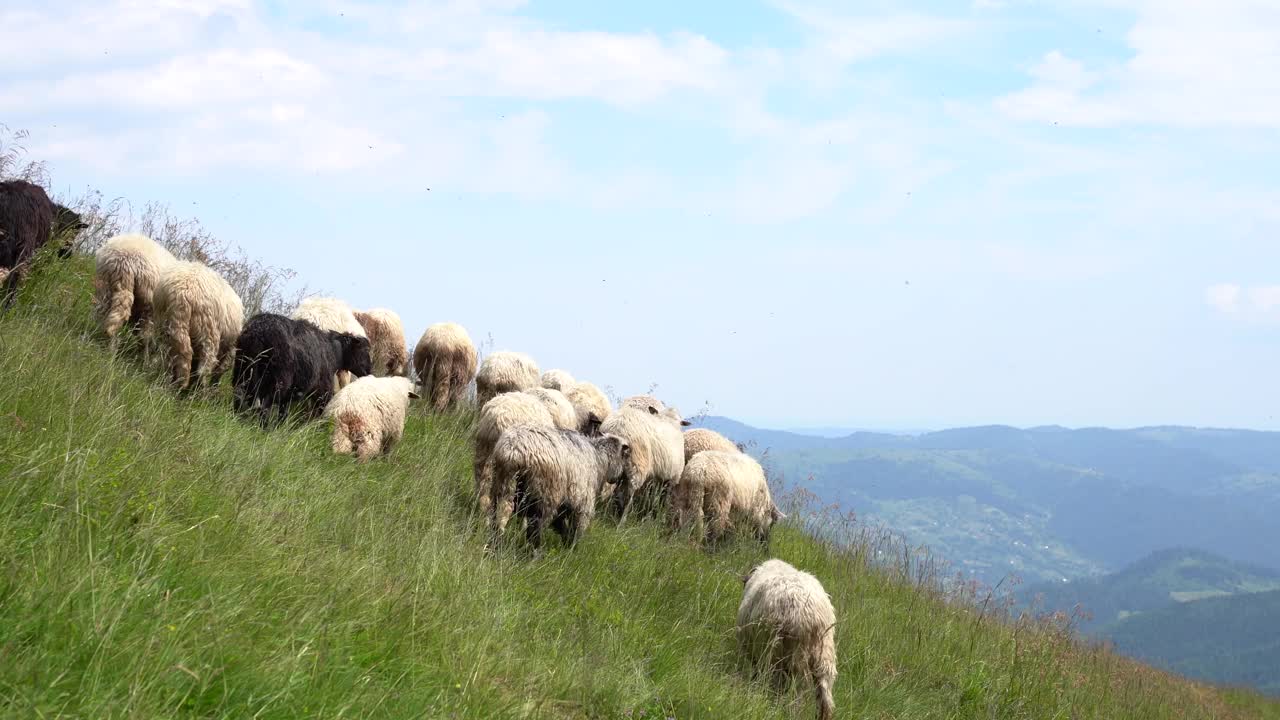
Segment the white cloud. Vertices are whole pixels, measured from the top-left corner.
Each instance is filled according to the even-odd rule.
[[[1280,309],[1280,286],[1266,286],[1250,288],[1248,292],[1248,297],[1251,304],[1259,311],[1265,313],[1271,313]]]
[[[1280,319],[1280,285],[1244,287],[1237,284],[1225,283],[1211,286],[1206,289],[1205,296],[1207,304],[1222,313],[1259,318],[1269,318]]]
[[[1266,0],[1221,0],[1211,3],[1194,0],[1136,0],[1114,3],[1135,12],[1137,19],[1125,38],[1132,55],[1123,62],[1104,65],[1093,71],[1053,50],[1032,71],[1032,86],[999,99],[996,106],[1014,118],[1069,125],[1108,126],[1139,124],[1199,128],[1211,127],[1280,128],[1280,4]]]

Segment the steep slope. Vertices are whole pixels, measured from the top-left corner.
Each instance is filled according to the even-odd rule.
[[[619,529],[603,520],[572,553],[556,547],[535,563],[514,547],[488,558],[467,498],[471,421],[467,415],[433,417],[415,412],[393,457],[364,466],[328,455],[323,424],[263,432],[229,414],[225,387],[194,399],[177,399],[130,358],[113,359],[90,335],[88,261],[39,266],[15,311],[0,320],[0,714],[12,717],[333,717],[762,718],[813,717],[808,692],[774,696],[735,669],[732,625],[744,571],[764,556],[750,542],[712,554],[662,534],[654,522]],[[1247,692],[1221,691],[1173,678],[1038,626],[1011,627],[936,593],[928,579],[870,563],[885,546],[858,534],[847,551],[817,541],[792,524],[776,531],[772,553],[820,576],[837,605],[840,660],[836,697],[840,717],[915,718],[1280,718],[1277,706]]]

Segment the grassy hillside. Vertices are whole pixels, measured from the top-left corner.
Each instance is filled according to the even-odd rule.
[[[1280,590],[1204,599],[1175,605],[1128,617],[1106,631],[1118,650],[1177,672],[1218,682],[1250,685],[1273,695],[1280,695]]]
[[[567,553],[556,545],[536,563],[513,547],[486,558],[478,524],[468,511],[471,417],[413,415],[393,457],[364,466],[327,454],[326,428],[318,424],[264,433],[229,414],[225,388],[193,399],[177,399],[130,359],[112,359],[93,338],[89,318],[89,262],[40,266],[13,311],[0,322],[0,717],[145,717],[788,718],[814,715],[808,692],[776,697],[744,679],[733,662],[732,626],[744,572],[763,555],[749,543],[713,554],[663,536],[652,523],[592,526],[580,548]],[[837,606],[840,661],[836,695],[840,718],[1280,718],[1277,706],[1249,693],[1195,685],[1071,640],[1043,626],[1001,624],[953,597],[949,602],[918,576],[869,562],[880,547],[864,542],[842,552],[786,525],[775,532],[772,552],[821,577]]]

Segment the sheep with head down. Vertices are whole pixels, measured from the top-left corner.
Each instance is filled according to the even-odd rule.
[[[94,310],[100,329],[110,341],[113,348],[117,345],[117,333],[127,324],[132,326],[143,336],[144,350],[149,348],[151,338],[154,295],[163,272],[177,260],[170,252],[145,235],[128,232],[111,238],[95,252],[94,297]]]
[[[700,452],[711,450],[727,452],[740,452],[741,448],[735,443],[719,433],[708,428],[694,428],[684,432],[685,461],[687,465],[693,456]]]
[[[555,530],[569,547],[574,546],[588,527],[594,515],[597,498],[606,484],[616,483],[625,473],[630,447],[624,439],[611,435],[589,438],[576,431],[542,427],[523,426],[510,429],[503,433],[492,454],[494,513],[489,517],[494,541],[501,535],[511,514],[496,511],[509,507],[515,515],[525,521],[526,538],[536,553],[541,547],[543,534],[548,526]]]
[[[476,424],[474,441],[473,477],[478,506],[482,515],[488,516],[493,508],[493,472],[489,459],[503,432],[517,426],[528,426],[556,428],[555,420],[543,401],[531,394],[522,392],[511,392],[496,396],[482,406]],[[504,506],[498,509],[504,525],[511,512],[511,507]]]
[[[307,321],[324,330],[348,334],[368,339],[367,333],[356,317],[353,309],[345,302],[337,298],[325,297],[312,297],[303,300],[290,316],[294,319]],[[352,382],[355,376],[343,369],[336,374],[334,381],[335,391]]]
[[[243,326],[243,303],[232,287],[217,272],[197,262],[177,261],[168,266],[162,274],[153,298],[155,321],[168,350],[171,379],[178,389],[183,390],[192,385],[192,374],[196,376],[195,385],[201,386],[216,382],[231,365],[235,357],[236,343]]]
[[[733,529],[749,530],[766,548],[773,524],[784,517],[772,500],[763,468],[756,460],[735,449],[730,452],[711,450],[700,452],[689,460],[672,492],[671,517],[673,524],[682,529],[705,527],[705,539],[715,545]]]
[[[376,308],[363,311],[353,311],[354,317],[365,331],[369,341],[374,376],[381,377],[406,375],[408,366],[408,354],[403,326],[399,315],[391,310],[383,308]]]
[[[564,395],[573,407],[576,413],[579,431],[589,435],[594,435],[598,433],[600,425],[610,416],[613,411],[612,405],[608,397],[594,384],[584,381],[578,381],[564,391]]]
[[[668,489],[678,481],[684,467],[683,426],[688,424],[674,407],[659,407],[660,403],[647,405],[642,409],[633,405],[624,405],[600,425],[600,433],[618,435],[626,440],[632,448],[625,478],[615,485],[613,497],[614,508],[621,521],[625,519],[635,497],[640,494],[646,499],[645,508],[648,514],[657,514],[665,502]]]
[[[62,259],[70,256],[74,235],[88,227],[79,214],[51,200],[43,188],[25,180],[0,180],[0,309],[10,307],[15,299],[18,287],[29,271],[32,260],[42,247],[52,241],[62,241],[57,253]],[[72,233],[70,238],[65,237],[65,233]]]
[[[369,375],[357,379],[337,392],[325,410],[325,415],[333,421],[331,445],[334,453],[354,455],[361,462],[367,461],[378,455],[389,453],[402,437],[410,399],[418,398],[410,379],[402,376],[380,377]]]
[[[475,376],[477,365],[477,351],[466,330],[456,323],[442,322],[429,326],[415,346],[413,357],[414,367],[420,384],[434,412],[443,412],[462,402],[466,397],[467,387]]]
[[[481,365],[476,378],[477,403],[482,406],[495,396],[504,393],[525,391],[538,386],[540,381],[540,371],[535,361],[527,354],[510,351],[500,351],[487,356]]]
[[[272,313],[260,313],[249,320],[237,340],[233,371],[234,409],[243,413],[256,406],[260,423],[265,427],[286,418],[295,406],[302,404],[310,417],[317,417],[329,403],[335,391],[333,379],[341,369],[360,377],[372,374],[368,338],[321,329],[310,322]]]
[[[562,393],[556,390],[542,387],[539,387],[524,391],[540,400],[547,408],[556,427],[561,429],[574,430],[578,429],[577,415],[574,407]]]
[[[833,684],[837,676],[835,634],[836,617],[830,598],[817,578],[775,558],[757,565],[743,578],[744,592],[737,614],[736,633],[740,658],[750,665],[753,677],[767,676],[775,690],[782,691],[791,680],[806,680],[813,683],[819,720],[831,720],[834,716]]]
[[[558,369],[552,369],[543,373],[540,381],[541,387],[557,390],[561,392],[565,392],[574,385],[576,381],[571,374],[564,370]]]

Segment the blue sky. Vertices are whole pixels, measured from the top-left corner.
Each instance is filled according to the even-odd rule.
[[[1280,5],[1268,0],[1109,0],[926,2],[609,3],[570,1],[383,2],[214,0],[54,2],[0,11],[0,122],[30,131],[30,156],[49,161],[56,189],[67,197],[93,187],[110,197],[162,201],[269,263],[294,269],[307,285],[363,307],[393,307],[415,339],[429,323],[454,319],[495,349],[518,349],[626,396],[650,387],[690,415],[702,408],[760,424],[922,427],[985,423],[1129,426],[1162,423],[1280,428]]]

